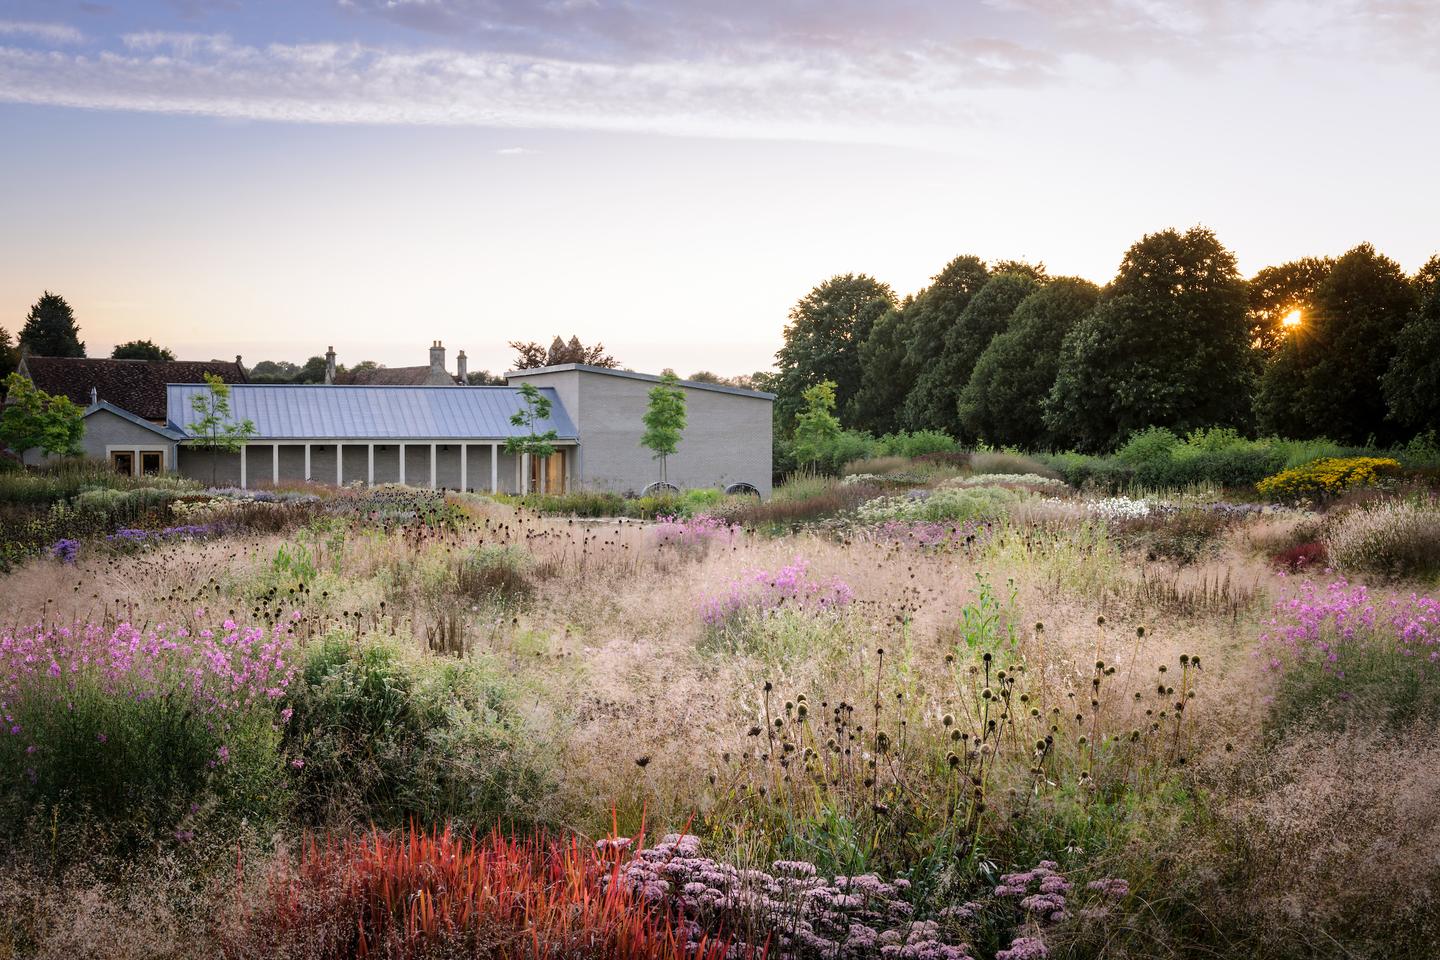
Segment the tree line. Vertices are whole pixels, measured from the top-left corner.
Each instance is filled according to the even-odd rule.
[[[1336,258],[1308,258],[1264,269],[1248,280],[1240,275],[1234,255],[1206,228],[1149,233],[1127,250],[1115,278],[1103,288],[1081,278],[1049,276],[1043,265],[957,256],[920,292],[899,300],[889,285],[864,274],[837,275],[815,287],[790,312],[776,371],[763,385],[777,394],[776,415],[780,434],[792,435],[808,389],[833,382],[835,407],[845,428],[879,434],[937,429],[966,442],[1040,450],[1108,451],[1147,426],[1182,432],[1224,426],[1247,434],[1326,439],[1353,444],[1399,442],[1440,426],[1440,256],[1433,257],[1413,276],[1365,243]]]

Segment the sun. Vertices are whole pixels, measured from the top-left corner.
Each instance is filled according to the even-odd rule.
[[[1286,328],[1294,328],[1300,326],[1302,321],[1302,314],[1301,309],[1297,308],[1292,310],[1283,317],[1281,321],[1282,326]]]

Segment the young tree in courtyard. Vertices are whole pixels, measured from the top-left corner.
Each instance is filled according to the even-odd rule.
[[[196,419],[186,426],[193,437],[192,447],[210,451],[212,468],[212,487],[216,482],[218,454],[239,452],[257,430],[250,419],[236,421],[232,415],[230,405],[230,387],[221,377],[211,374],[204,374],[208,390],[192,397],[191,406]]]
[[[83,410],[65,396],[52,396],[37,388],[30,380],[12,372],[5,380],[6,404],[0,416],[0,447],[8,447],[17,454],[37,448],[46,454],[76,455],[81,452],[80,442],[84,434]]]
[[[652,451],[653,457],[660,460],[660,479],[662,483],[668,482],[667,469],[667,457],[676,453],[686,422],[686,397],[683,390],[678,387],[679,379],[673,371],[665,371],[659,384],[648,392],[649,406],[642,419],[646,429],[640,441],[641,445]]]
[[[522,407],[509,417],[511,424],[526,430],[526,435],[508,437],[503,448],[508,454],[542,459],[550,457],[555,451],[554,443],[558,437],[556,430],[551,428],[543,432],[537,432],[538,425],[550,419],[553,402],[531,383],[521,383],[519,390]],[[528,481],[522,481],[522,487],[528,487]]]

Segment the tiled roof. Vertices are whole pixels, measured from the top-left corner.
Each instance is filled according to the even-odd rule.
[[[231,387],[230,406],[234,419],[254,421],[257,440],[436,440],[469,439],[500,440],[529,433],[512,425],[509,418],[523,407],[518,387],[473,386],[469,387],[246,384]],[[169,426],[189,435],[187,425],[195,419],[192,398],[208,390],[204,384],[171,384],[168,389]],[[553,428],[561,439],[576,440],[576,429],[553,389],[541,387],[539,391],[552,401],[552,416],[535,426],[538,434]]]
[[[221,377],[226,383],[241,384],[248,382],[244,369],[237,361],[152,361],[26,356],[23,361],[24,370],[39,389],[53,395],[64,395],[82,407],[90,407],[92,387],[99,399],[126,410],[146,420],[165,421],[167,414],[166,384],[202,382],[207,374]]]
[[[409,367],[384,367],[344,372],[337,377],[337,383],[344,385],[452,385],[456,382],[454,377],[443,371],[437,371],[429,366],[413,366]]]

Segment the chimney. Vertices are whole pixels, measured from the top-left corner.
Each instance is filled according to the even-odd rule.
[[[327,348],[325,374],[325,384],[330,385],[335,382],[336,370],[336,354],[332,345]]]
[[[92,385],[90,393],[90,402],[92,406],[98,404],[98,392],[96,387]]]
[[[464,386],[468,384],[467,377],[467,358],[464,350],[460,350],[457,355],[457,379],[460,385]]]
[[[440,340],[435,340],[430,349],[430,367],[432,372],[445,373],[445,350]]]

